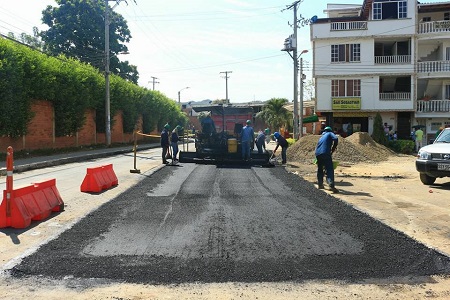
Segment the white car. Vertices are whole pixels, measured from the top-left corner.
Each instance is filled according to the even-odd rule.
[[[432,144],[422,147],[418,153],[416,163],[416,169],[420,174],[420,179],[423,184],[430,185],[434,183],[437,178],[450,177],[450,128],[445,128],[439,135]]]

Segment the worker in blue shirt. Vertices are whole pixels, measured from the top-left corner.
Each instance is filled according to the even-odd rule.
[[[315,151],[315,155],[317,160],[317,175],[318,185],[319,189],[324,189],[323,181],[324,171],[324,167],[326,172],[326,179],[329,186],[332,191],[336,193],[339,191],[335,188],[334,175],[334,171],[332,157],[333,152],[336,150],[338,143],[338,138],[332,131],[332,127],[326,126],[319,140]]]
[[[243,127],[241,133],[241,141],[242,155],[242,159],[247,161],[250,160],[251,156],[251,149],[253,148],[254,140],[254,131],[251,125],[251,121],[247,119],[246,124],[247,125]]]
[[[279,147],[281,146],[281,150],[282,164],[286,164],[287,160],[287,149],[289,145],[287,141],[279,132],[275,132],[274,134],[274,138],[275,138],[277,144],[273,152],[274,156]]]

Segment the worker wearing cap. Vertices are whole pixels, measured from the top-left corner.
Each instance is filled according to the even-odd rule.
[[[315,151],[315,155],[317,160],[317,177],[319,190],[324,188],[323,179],[324,173],[324,167],[326,172],[326,180],[329,185],[330,189],[334,192],[339,192],[335,187],[334,176],[334,171],[332,157],[332,153],[336,150],[338,143],[338,138],[332,131],[332,127],[326,126],[319,140]]]
[[[246,161],[250,160],[251,156],[251,149],[253,148],[254,140],[254,131],[251,125],[251,121],[247,119],[246,124],[247,125],[243,127],[241,133],[241,141],[242,155],[242,159]]]
[[[172,149],[172,162],[176,163],[178,161],[177,156],[179,150],[178,145],[179,138],[179,134],[178,134],[182,127],[179,125],[177,125],[173,131],[172,131],[170,140]]]
[[[278,132],[276,132],[274,133],[274,137],[275,139],[277,144],[273,152],[274,155],[279,147],[280,145],[282,150],[281,149],[282,164],[286,164],[287,160],[286,151],[287,153],[288,144],[287,140]]]
[[[165,124],[163,129],[161,133],[161,138],[162,156],[162,160],[163,164],[167,164],[167,156],[170,145],[169,140],[169,134],[168,132],[170,128],[170,126],[169,124]]]

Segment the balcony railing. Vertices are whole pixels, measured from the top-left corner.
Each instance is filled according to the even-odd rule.
[[[395,101],[402,100],[400,101],[407,100],[411,100],[411,93],[409,92],[384,92],[386,93],[381,93],[379,94],[379,98],[380,100]]]
[[[331,26],[331,31],[339,31],[358,30],[367,30],[367,21],[350,21],[348,22],[333,22],[329,25]]]
[[[428,112],[444,112],[442,113],[450,112],[450,100],[418,100],[417,103],[417,112],[427,113]]]
[[[402,64],[411,63],[411,55],[393,55],[389,56],[375,56],[375,64]]]
[[[429,33],[450,32],[450,20],[445,20],[441,21],[437,21],[425,22],[419,24],[419,34],[428,33]]]
[[[450,72],[450,61],[428,61],[424,62],[419,62],[418,65],[418,72],[421,73],[443,72]]]

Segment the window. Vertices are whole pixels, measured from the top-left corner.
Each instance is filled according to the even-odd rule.
[[[360,44],[342,44],[338,45],[331,45],[331,62],[359,62],[360,60]]]
[[[444,13],[444,20],[450,20],[450,13],[449,12],[445,12],[447,13]]]
[[[407,18],[407,1],[403,0],[374,0],[373,7],[373,20],[399,19]]]
[[[423,17],[422,20],[424,22],[430,22],[431,21],[431,17]]]
[[[360,97],[361,93],[361,85],[360,80],[332,80],[332,97]]]

